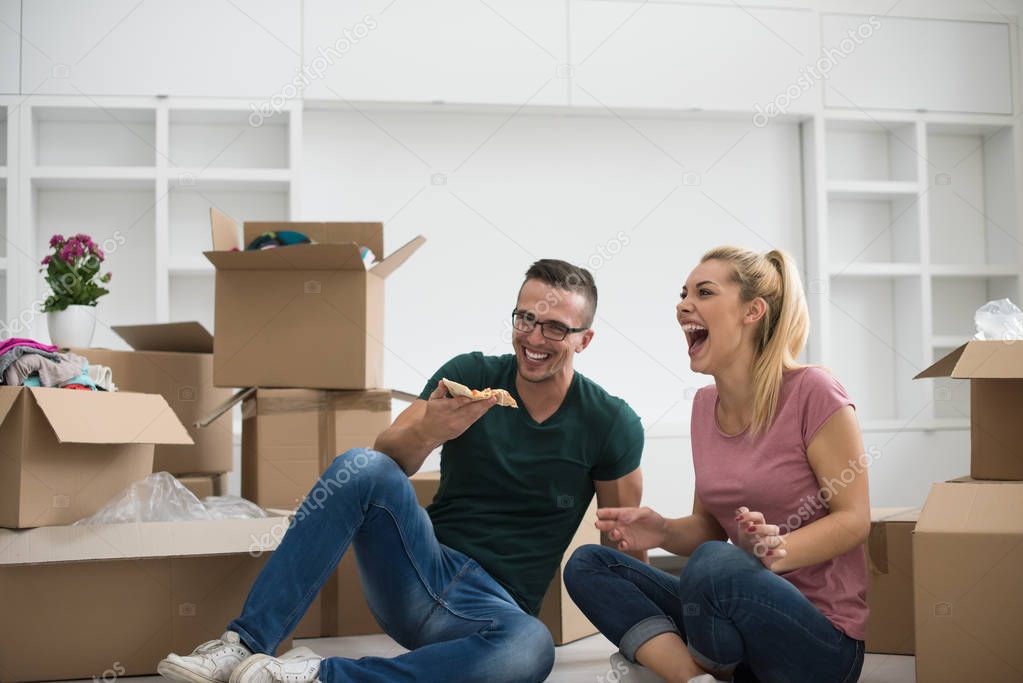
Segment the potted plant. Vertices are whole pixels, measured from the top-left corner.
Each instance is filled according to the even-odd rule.
[[[54,235],[50,241],[51,252],[42,259],[44,277],[52,292],[43,303],[42,311],[47,313],[47,324],[52,343],[59,347],[88,347],[91,343],[95,326],[95,308],[98,298],[110,292],[103,286],[111,280],[110,271],[100,277],[99,270],[105,256],[103,252],[88,235],[80,233],[67,238],[59,234]]]

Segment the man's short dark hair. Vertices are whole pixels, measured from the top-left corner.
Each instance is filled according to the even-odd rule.
[[[526,272],[525,277],[526,281],[533,279],[541,281],[556,288],[581,294],[586,300],[588,305],[586,315],[583,324],[587,327],[592,325],[598,301],[598,293],[592,274],[584,268],[578,267],[564,261],[555,259],[542,259],[533,263]]]

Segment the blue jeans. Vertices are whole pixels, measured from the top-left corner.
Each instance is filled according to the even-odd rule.
[[[683,639],[697,664],[722,679],[740,681],[847,683],[857,681],[863,661],[863,642],[842,634],[796,587],[764,567],[757,558],[730,543],[712,541],[701,544],[689,559],[680,578],[654,568],[613,549],[591,544],[577,549],[564,570],[564,580],[571,597],[592,622],[633,663],[637,649],[648,640],[663,633],[676,633]]]
[[[411,652],[395,657],[327,658],[321,663],[320,678],[323,682],[472,681],[542,682],[553,668],[554,648],[550,632],[541,622],[524,612],[507,592],[475,560],[438,542],[426,511],[420,507],[407,476],[389,456],[369,449],[353,449],[336,458],[307,496],[278,548],[273,552],[250,591],[241,616],[228,625],[254,653],[271,653],[296,626],[351,544],[355,545],[366,602],[385,632]]]

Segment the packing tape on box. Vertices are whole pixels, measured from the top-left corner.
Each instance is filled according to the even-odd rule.
[[[391,393],[387,391],[308,391],[301,395],[285,396],[262,396],[258,392],[244,401],[242,408],[242,418],[246,419],[258,415],[270,415],[291,413],[314,412],[328,413],[343,410],[365,410],[373,412],[391,411]]]

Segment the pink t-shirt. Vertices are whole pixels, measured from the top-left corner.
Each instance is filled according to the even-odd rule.
[[[717,390],[714,384],[700,389],[694,399],[691,428],[696,495],[735,543],[738,537],[734,511],[741,506],[763,513],[768,524],[777,524],[785,534],[828,515],[827,501],[831,492],[825,489],[823,494],[807,458],[807,448],[818,430],[835,412],[847,405],[853,405],[843,387],[825,369],[806,367],[784,373],[774,423],[751,443],[746,432],[730,436],[721,430],[716,419]],[[840,630],[854,639],[865,640],[867,574],[863,549],[859,546],[832,560],[790,571],[781,575],[798,589]]]

